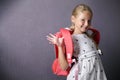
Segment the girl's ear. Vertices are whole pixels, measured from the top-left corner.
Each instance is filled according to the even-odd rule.
[[[74,23],[75,23],[75,16],[72,15],[71,18],[71,22]]]

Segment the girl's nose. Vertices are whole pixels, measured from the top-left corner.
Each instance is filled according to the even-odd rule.
[[[87,26],[89,25],[88,21],[85,21],[84,25]]]

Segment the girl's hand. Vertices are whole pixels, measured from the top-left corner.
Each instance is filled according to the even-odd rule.
[[[60,38],[57,37],[50,33],[47,37],[46,35],[48,41],[49,41],[50,44],[56,44],[58,46],[62,46],[63,45],[63,41],[64,37]]]

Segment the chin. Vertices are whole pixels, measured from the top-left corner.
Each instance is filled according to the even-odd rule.
[[[86,29],[84,30],[82,30],[82,32],[86,32],[88,30]]]

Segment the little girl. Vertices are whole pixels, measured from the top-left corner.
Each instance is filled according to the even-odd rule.
[[[92,37],[90,37],[87,33],[88,28],[90,28],[91,24],[91,20],[93,15],[92,11],[89,6],[88,6],[84,4],[78,4],[73,10],[71,18],[72,25],[71,25],[70,29],[73,31],[72,36],[74,47],[74,51],[73,56],[77,58],[77,61],[73,66],[70,71],[70,72],[67,77],[67,80],[107,80],[103,67],[99,54],[98,47],[95,42],[96,41],[93,41]],[[55,44],[58,46],[58,59],[60,63],[60,67],[64,70],[66,70],[69,66],[69,65],[65,57],[64,52],[64,44],[63,39],[65,38],[58,38],[52,34],[49,34],[47,37],[50,43]]]

